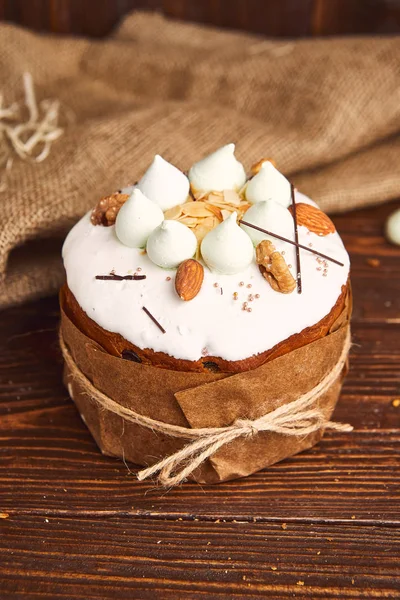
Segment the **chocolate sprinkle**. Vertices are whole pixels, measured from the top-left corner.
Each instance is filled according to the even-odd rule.
[[[277,234],[259,227],[244,220],[240,220],[240,223],[247,226],[262,232],[295,246],[298,246],[298,248],[306,250],[321,257],[334,263],[338,265],[342,267],[345,265],[343,263],[320,252],[299,243],[297,244],[293,241]]]
[[[295,238],[296,246],[296,261],[297,279],[297,283],[298,293],[301,294],[302,292],[301,266],[300,261],[300,256],[298,235],[297,212],[294,188],[293,184],[291,184],[291,199],[293,211],[294,227]]]
[[[128,349],[124,350],[123,350],[121,355],[123,359],[129,360],[138,363],[142,363],[142,359],[133,351]]]
[[[142,309],[149,317],[162,332],[163,334],[164,332],[165,335],[166,331],[162,326],[149,311],[146,307],[143,306]]]
[[[116,281],[129,280],[141,280],[146,279],[146,275],[129,275],[123,276],[115,274],[111,274],[109,275],[96,275],[95,279],[100,280],[112,280]]]

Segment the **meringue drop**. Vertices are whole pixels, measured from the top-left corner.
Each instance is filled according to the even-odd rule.
[[[197,239],[193,232],[183,224],[177,221],[171,220],[164,220],[151,234],[148,239],[146,248],[149,259],[157,265],[163,268],[174,268],[178,267],[180,263],[187,259],[192,258],[196,251],[197,245]]]
[[[233,189],[238,190],[243,187],[246,180],[246,174],[243,166],[236,158],[234,154],[235,149],[235,145],[232,143],[220,148],[216,151],[193,165],[189,171],[188,175],[193,188],[197,191],[207,192],[214,191],[222,191],[226,189]]]
[[[141,248],[145,246],[148,238],[152,231],[163,221],[164,217],[163,212],[160,207],[150,200],[137,188],[135,188],[128,199],[121,208],[117,216],[115,226],[116,235],[121,242],[127,246],[137,248]]]
[[[253,204],[263,201],[272,200],[280,204],[286,208],[291,204],[291,186],[289,181],[273,166],[271,162],[267,161],[262,164],[260,171],[247,183],[245,194],[248,201]]]
[[[235,211],[224,221],[204,237],[201,246],[201,253],[204,260],[210,270],[228,275],[232,275],[243,271],[249,266],[253,259],[254,253],[253,245],[250,238],[236,223],[237,214]]]
[[[292,240],[294,237],[294,223],[293,218],[289,210],[276,202],[272,200],[268,200],[256,203],[247,210],[243,218],[246,221],[257,226]],[[241,228],[246,232],[256,246],[264,239],[269,240],[276,245],[278,240],[274,237],[242,224]]]
[[[137,186],[150,200],[159,205],[162,210],[165,211],[186,201],[189,193],[189,180],[180,170],[165,160],[161,156],[156,155],[152,163],[138,183]]]

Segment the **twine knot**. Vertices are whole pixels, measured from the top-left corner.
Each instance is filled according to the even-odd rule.
[[[195,429],[177,426],[149,418],[119,404],[95,387],[79,368],[67,347],[60,330],[60,346],[71,377],[79,381],[86,393],[101,406],[126,420],[150,429],[175,437],[189,440],[185,446],[173,454],[162,459],[155,464],[138,472],[137,477],[141,481],[157,473],[159,482],[167,488],[181,483],[206,460],[210,458],[222,447],[241,437],[256,436],[263,432],[270,432],[290,436],[306,436],[321,429],[330,429],[343,432],[353,431],[352,425],[328,421],[318,405],[318,400],[329,388],[340,375],[345,364],[350,347],[350,332],[346,337],[342,351],[337,363],[316,386],[294,401],[279,406],[274,410],[254,420],[246,419],[237,419],[232,425],[225,427]]]
[[[259,430],[255,421],[252,421],[248,419],[237,419],[234,424],[238,429],[242,429],[243,430],[243,434],[241,435],[252,436],[259,434]]]

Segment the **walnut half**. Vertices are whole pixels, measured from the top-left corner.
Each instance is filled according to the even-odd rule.
[[[117,192],[101,199],[92,211],[91,218],[91,223],[94,225],[110,226],[114,224],[118,213],[121,207],[130,195]]]
[[[263,240],[258,245],[256,249],[256,260],[261,272],[263,276],[269,283],[274,290],[283,293],[292,293],[296,287],[296,282],[289,269],[282,254],[276,250],[273,244],[268,240]]]

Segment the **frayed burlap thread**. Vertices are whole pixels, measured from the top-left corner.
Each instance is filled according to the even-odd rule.
[[[224,446],[239,438],[257,435],[262,432],[272,432],[288,436],[306,436],[322,429],[328,429],[344,432],[352,432],[353,426],[327,420],[318,406],[318,400],[340,376],[345,365],[351,344],[350,333],[346,337],[341,354],[336,364],[317,385],[294,401],[280,406],[274,410],[256,419],[238,419],[231,426],[214,428],[188,428],[166,423],[147,417],[119,404],[95,387],[78,366],[65,343],[60,330],[60,346],[71,378],[79,383],[83,390],[99,405],[126,420],[141,426],[170,436],[189,440],[188,444],[178,451],[149,467],[138,472],[137,476],[139,480],[144,480],[158,473],[158,482],[165,487],[172,487],[185,481],[193,471]]]

